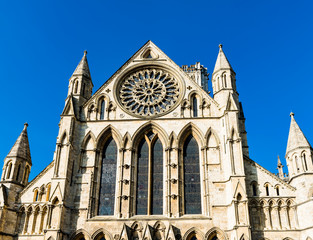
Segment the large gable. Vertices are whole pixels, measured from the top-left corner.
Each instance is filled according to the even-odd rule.
[[[151,119],[159,117],[173,118],[181,116],[181,107],[189,107],[192,94],[198,96],[199,105],[209,106],[213,109],[214,108],[213,112],[217,112],[217,104],[205,90],[181,68],[176,64],[162,51],[152,42],[148,41],[145,45],[138,50],[121,68],[106,81],[84,105],[86,117],[92,121],[92,112],[94,108],[101,109],[101,99],[105,99],[107,111],[114,110],[115,119],[129,119],[134,118]]]

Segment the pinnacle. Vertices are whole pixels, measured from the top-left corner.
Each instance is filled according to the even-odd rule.
[[[213,73],[214,73],[222,69],[226,69],[233,70],[227,58],[224,53],[222,47],[224,46],[221,44],[219,44],[219,51],[217,59],[215,65]]]
[[[87,52],[85,49],[84,54],[81,60],[77,66],[73,74],[74,75],[82,75],[86,77],[91,78],[90,73],[90,72],[87,59]]]
[[[31,158],[29,144],[27,130],[28,124],[26,123],[25,122],[23,130],[17,139],[15,143],[11,149],[7,157],[18,157],[23,159],[27,161],[31,164]]]
[[[286,155],[289,151],[302,147],[307,147],[311,148],[311,146],[306,138],[304,134],[297,123],[294,118],[294,113],[291,113],[290,116],[291,116],[291,120],[289,134],[286,152]]]

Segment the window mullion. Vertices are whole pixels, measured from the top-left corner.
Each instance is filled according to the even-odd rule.
[[[148,138],[147,142],[148,142],[149,153],[148,168],[148,194],[147,215],[151,215],[152,203],[152,171],[152,150],[151,143]]]

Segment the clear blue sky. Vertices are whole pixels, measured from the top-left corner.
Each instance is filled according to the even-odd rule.
[[[4,159],[23,128],[23,122],[29,122],[28,130],[33,164],[30,178],[34,177],[52,161],[58,130],[58,124],[67,93],[68,80],[82,56],[84,49],[88,50],[88,59],[95,91],[130,57],[148,40],[150,39],[179,65],[190,64],[200,61],[212,73],[218,52],[218,44],[222,43],[226,54],[237,75],[237,86],[246,116],[246,125],[251,158],[271,171],[276,172],[277,154],[284,158],[290,122],[289,112],[294,110],[296,119],[309,141],[313,142],[312,122],[313,57],[313,1],[245,1],[241,0],[225,1],[151,1],[44,1],[0,1],[0,21],[1,35],[0,39],[1,55],[0,61],[1,77],[0,160]]]

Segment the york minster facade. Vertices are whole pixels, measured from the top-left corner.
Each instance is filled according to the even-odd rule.
[[[284,173],[282,163],[278,158],[278,175],[272,174],[250,158],[243,110],[236,87],[236,75],[220,46],[211,80],[213,92],[208,91],[209,72],[200,64],[179,67],[152,42],[148,41],[93,94],[93,84],[87,61],[86,52],[69,80],[68,93],[60,121],[55,153],[52,162],[29,183],[28,179],[32,164],[27,133],[27,123],[4,161],[0,185],[0,239],[7,240],[210,240],[313,240],[313,159],[311,146],[296,122],[292,113],[286,155],[288,174]]]

